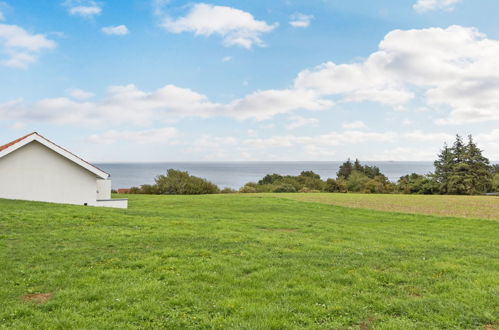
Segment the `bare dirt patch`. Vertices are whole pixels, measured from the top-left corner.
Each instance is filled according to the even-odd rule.
[[[41,304],[45,303],[53,297],[53,293],[38,293],[36,294],[31,294],[25,295],[21,297],[23,301],[37,303],[37,304]]]

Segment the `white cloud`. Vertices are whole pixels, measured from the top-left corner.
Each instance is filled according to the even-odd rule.
[[[116,35],[121,36],[129,34],[129,32],[128,28],[124,25],[120,25],[116,26],[111,26],[103,27],[102,30],[103,33],[109,35]]]
[[[99,144],[112,144],[125,141],[135,144],[175,144],[179,142],[175,139],[178,137],[178,132],[176,128],[172,127],[164,127],[166,128],[153,129],[138,131],[111,130],[100,134],[91,135],[87,140],[89,142]]]
[[[488,157],[492,161],[499,161],[499,129],[495,129],[487,133],[482,133],[475,136],[474,138],[479,147],[484,150],[484,155]]]
[[[230,56],[227,56],[223,57],[222,61],[225,62],[233,61],[231,60],[234,59]]]
[[[285,127],[288,129],[294,129],[299,128],[305,126],[316,126],[319,124],[319,120],[315,118],[307,118],[299,116],[293,116],[289,118],[290,123]]]
[[[237,45],[248,49],[255,45],[260,46],[264,46],[261,35],[269,32],[276,28],[277,24],[268,24],[264,21],[258,21],[249,13],[235,8],[223,6],[217,6],[201,3],[199,3],[192,6],[191,10],[186,16],[175,19],[167,18],[163,22],[162,26],[170,32],[175,33],[192,32],[196,35],[209,36],[214,35],[219,35],[223,37],[223,42],[225,46],[232,46]]]
[[[439,10],[452,10],[456,7],[454,6],[463,0],[418,0],[413,6],[413,7],[416,11],[421,13],[430,11]]]
[[[102,12],[102,8],[100,4],[92,0],[67,0],[62,4],[67,7],[68,13],[73,16],[79,16],[85,18],[92,18],[101,14]]]
[[[25,68],[36,61],[40,52],[45,49],[50,49],[55,47],[56,45],[54,41],[50,40],[45,36],[41,34],[32,34],[20,27],[16,25],[0,24],[0,53],[4,53],[6,56],[5,60],[0,58],[1,64],[12,67]]]
[[[110,86],[105,98],[92,102],[75,100],[63,97],[59,98],[44,99],[27,105],[22,99],[0,104],[0,115],[7,119],[35,121],[45,121],[62,124],[109,126],[115,126],[126,123],[136,125],[149,125],[156,121],[167,122],[186,117],[199,117],[204,118],[216,116],[224,116],[240,120],[249,119],[263,120],[268,119],[275,115],[286,113],[299,109],[314,111],[323,110],[332,104],[328,101],[319,99],[313,91],[273,90],[259,91],[226,104],[215,103],[210,101],[206,96],[185,88],[181,88],[173,85],[167,85],[153,92],[146,92],[139,90],[135,85]]]
[[[5,19],[5,14],[4,10],[7,10],[7,12],[10,8],[10,6],[6,3],[2,1],[0,1],[0,21],[6,20]]]
[[[426,132],[419,130],[408,132],[401,135],[407,140],[417,142],[435,142],[439,147],[445,142],[450,142],[454,140],[454,135],[449,134],[445,133],[433,132]]]
[[[310,26],[311,20],[315,17],[312,15],[307,15],[299,13],[297,13],[292,15],[291,14],[289,24],[294,27],[301,28],[305,28]]]
[[[347,129],[362,129],[367,128],[366,124],[362,121],[352,121],[354,122],[350,122],[342,124],[342,128]]]
[[[369,132],[350,130],[333,132],[316,136],[297,136],[293,135],[275,136],[268,138],[247,139],[243,141],[244,144],[249,145],[255,148],[280,147],[309,146],[322,147],[330,147],[351,144],[356,144],[368,142],[393,142],[397,136],[397,134],[393,132],[385,132],[381,133],[375,132]]]
[[[431,28],[419,30],[396,30],[388,33],[379,46],[379,50],[371,55],[363,62],[350,64],[337,64],[329,62],[310,70],[302,71],[295,81],[295,89],[313,89],[320,95],[341,95],[344,102],[370,101],[399,107],[407,103],[415,97],[415,90],[424,91],[427,104],[433,108],[440,107],[450,109],[450,115],[437,121],[441,124],[462,124],[472,122],[499,120],[499,95],[496,91],[499,87],[499,41],[487,38],[476,29],[459,26],[452,26],[448,28]]]
[[[16,122],[10,126],[11,129],[20,130],[20,129],[24,129],[26,126],[26,124],[22,122]]]
[[[90,92],[89,92],[79,89],[78,89],[71,88],[66,90],[67,94],[74,99],[79,100],[85,100],[94,97],[94,94]]]

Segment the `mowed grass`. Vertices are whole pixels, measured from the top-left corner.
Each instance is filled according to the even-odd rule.
[[[130,209],[122,210],[0,200],[0,327],[24,329],[210,329],[215,328],[254,329],[496,329],[499,324],[499,223],[495,221],[390,213],[303,202],[269,196],[214,195],[210,196],[130,196]]]
[[[379,194],[331,193],[294,193],[292,194],[280,194],[279,196],[293,199],[301,201],[316,202],[348,207],[361,208],[383,211],[446,216],[487,219],[499,220],[499,196],[466,196],[432,195]]]

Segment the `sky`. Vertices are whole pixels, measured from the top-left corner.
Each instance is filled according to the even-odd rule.
[[[292,0],[212,1],[206,2],[167,0],[0,0],[0,145],[35,131],[88,160],[97,162],[220,161],[310,161],[344,160],[349,157],[364,160],[434,160],[445,142],[452,143],[455,134],[472,135],[486,156],[495,161],[499,160],[499,21],[496,16],[499,9],[498,0]]]

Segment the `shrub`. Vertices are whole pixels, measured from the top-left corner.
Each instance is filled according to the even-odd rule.
[[[367,183],[370,179],[364,174],[355,170],[354,170],[349,177],[347,181],[347,185],[348,191],[355,192],[361,192],[365,191]]]
[[[237,191],[231,188],[227,187],[224,188],[219,192],[223,194],[228,194],[237,193]]]
[[[256,193],[257,191],[256,187],[255,187],[249,183],[239,189],[239,192],[242,193]]]
[[[493,180],[493,185],[492,183],[493,187],[493,191],[498,192],[499,192],[499,172],[495,174]]]
[[[324,190],[328,192],[340,192],[344,193],[347,192],[347,184],[346,180],[339,178],[341,179],[334,179],[330,178],[326,181]]]
[[[292,185],[288,184],[280,184],[282,185],[278,185],[273,191],[273,192],[278,193],[295,192],[298,190]]]
[[[438,184],[429,177],[424,175],[420,175],[413,172],[412,174],[401,177],[398,181],[398,191],[407,194],[431,194],[438,193]]]
[[[269,174],[259,181],[258,182],[259,185],[270,184],[276,183],[277,182],[283,179],[283,176],[273,173],[275,174]]]
[[[172,169],[169,169],[166,176],[162,174],[155,179],[156,184],[153,186],[159,194],[190,195],[205,194],[213,194],[219,192],[219,188],[214,184],[204,179],[189,175],[189,173]]]

